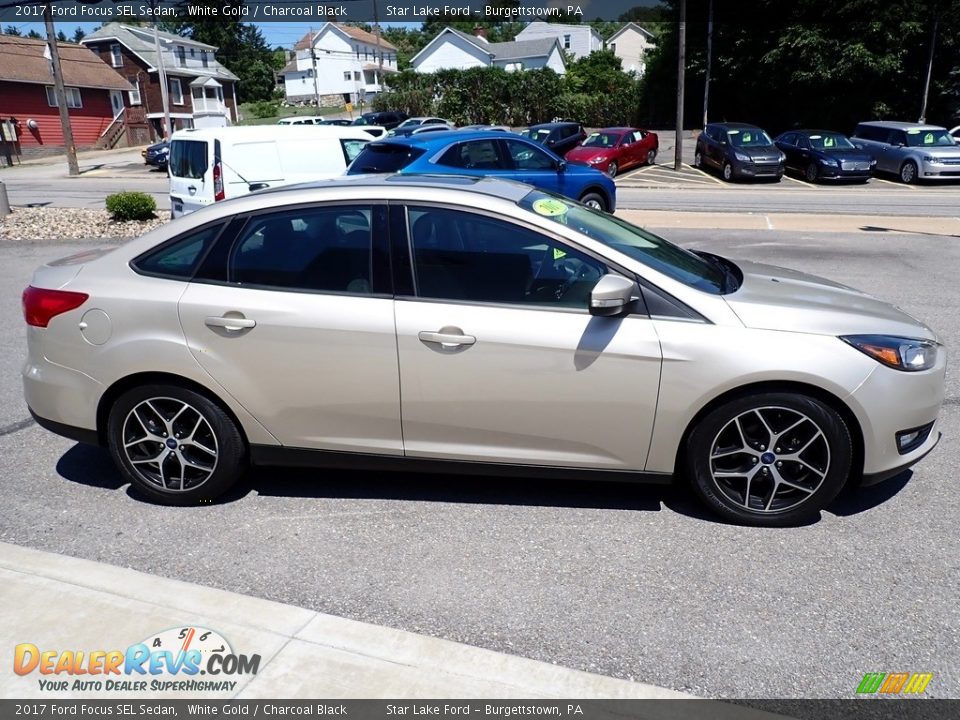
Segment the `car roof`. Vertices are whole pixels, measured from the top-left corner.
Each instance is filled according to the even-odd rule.
[[[722,128],[731,129],[752,129],[761,130],[762,128],[752,124],[737,122],[722,122],[718,123],[707,123],[710,125]]]
[[[795,130],[788,130],[781,134],[794,133],[805,135],[824,134],[846,135],[840,131],[820,129],[797,129]]]
[[[322,180],[287,185],[261,190],[248,196],[281,193],[291,191],[331,188],[385,188],[389,187],[440,188],[467,190],[516,202],[523,198],[533,190],[530,186],[510,180],[494,177],[439,174],[357,174]]]
[[[357,134],[365,131],[359,126],[320,125],[310,123],[301,125],[287,124],[277,124],[237,126],[177,130],[171,136],[171,140],[187,140],[208,141],[218,139],[234,142],[257,141],[298,138],[336,138],[355,139],[368,138],[370,134],[362,135]]]
[[[502,139],[506,133],[501,131],[461,130],[454,129],[448,130],[424,132],[407,135],[398,135],[379,141],[380,144],[407,144],[412,146],[425,147],[435,145],[442,145],[461,140],[469,140],[473,141],[490,138],[495,139]]]
[[[598,129],[593,132],[625,133],[629,132],[633,132],[639,129],[634,127],[619,126],[614,127],[607,127]]]
[[[564,121],[560,122],[542,123],[529,126],[529,129],[553,129],[570,126],[579,126],[582,124],[572,121]]]
[[[941,126],[913,122],[893,121],[865,121],[857,124],[862,126],[877,127],[887,129],[894,129],[905,130],[909,129],[930,130],[946,130]]]

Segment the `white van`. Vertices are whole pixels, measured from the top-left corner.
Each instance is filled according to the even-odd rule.
[[[258,189],[340,176],[372,137],[359,127],[304,125],[291,126],[262,125],[180,130],[172,134],[169,159],[171,213],[174,218],[190,213],[214,202],[247,194]]]

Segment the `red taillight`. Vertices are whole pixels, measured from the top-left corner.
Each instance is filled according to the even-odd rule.
[[[81,306],[90,296],[85,293],[46,289],[30,286],[22,293],[22,301],[25,320],[31,326],[46,328],[53,317]]]
[[[214,197],[214,201],[220,201],[225,199],[224,187],[222,173],[222,166],[220,162],[215,162],[213,169],[213,175]]]

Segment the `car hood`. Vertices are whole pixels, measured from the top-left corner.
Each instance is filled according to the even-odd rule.
[[[910,150],[921,150],[924,154],[936,157],[941,157],[955,159],[960,157],[960,145],[947,146],[935,145],[927,146],[911,147]]]
[[[617,148],[610,147],[606,148],[600,147],[590,147],[578,146],[568,152],[565,156],[565,160],[576,162],[588,162],[592,159],[602,156],[613,156],[617,154]]]
[[[743,274],[743,284],[734,292],[723,297],[745,326],[753,328],[833,335],[860,334],[886,334],[937,340],[935,333],[925,325],[896,307],[850,287],[822,278],[797,271],[758,263],[737,261],[737,265]]]
[[[815,153],[835,160],[844,161],[867,162],[872,161],[872,156],[867,152],[855,149],[843,148],[827,148],[813,151]]]
[[[731,147],[734,152],[747,155],[754,161],[779,161],[781,157],[781,152],[774,144],[769,146],[743,147]]]

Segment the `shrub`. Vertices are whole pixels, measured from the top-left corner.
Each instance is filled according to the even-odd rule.
[[[115,221],[144,220],[153,218],[156,207],[156,203],[152,196],[142,192],[125,191],[113,194],[106,198],[106,208]]]
[[[278,103],[267,101],[259,101],[250,105],[250,111],[253,116],[257,118],[268,118],[277,115],[279,108]]]

